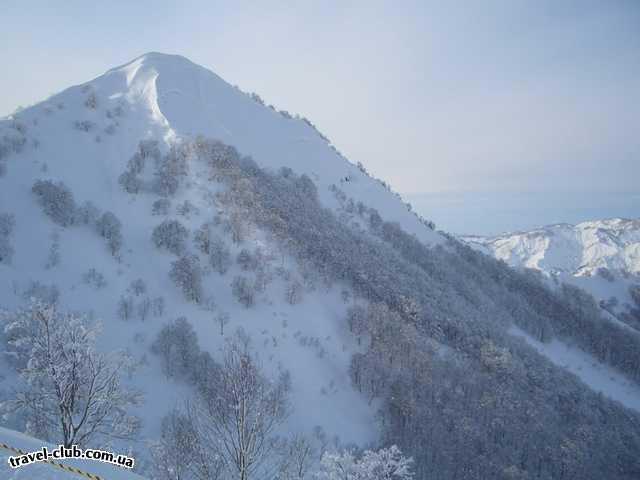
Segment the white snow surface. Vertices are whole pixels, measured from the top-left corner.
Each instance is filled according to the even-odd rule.
[[[625,406],[640,412],[640,386],[617,371],[600,363],[590,355],[582,350],[555,339],[548,343],[543,343],[538,341],[519,328],[512,326],[509,333],[522,338],[536,350],[557,365],[574,374],[593,390],[621,403]]]
[[[271,375],[283,367],[291,372],[293,413],[284,430],[307,433],[320,424],[330,437],[337,435],[342,441],[363,444],[376,440],[375,407],[352,388],[348,373],[349,358],[357,348],[344,323],[347,304],[340,298],[341,285],[305,292],[303,302],[293,307],[284,301],[284,284],[277,276],[252,309],[246,309],[231,298],[231,279],[240,272],[236,264],[223,277],[215,273],[203,277],[205,294],[213,296],[217,307],[213,313],[186,302],[167,276],[173,256],[153,248],[150,231],[165,218],[151,215],[151,204],[159,197],[149,194],[129,195],[122,190],[117,180],[142,139],[158,139],[165,150],[176,139],[203,135],[235,146],[241,154],[251,155],[260,166],[275,169],[285,165],[310,176],[317,185],[321,202],[329,208],[339,207],[328,187],[335,183],[352,198],[378,210],[384,219],[395,221],[429,245],[444,241],[442,236],[423,225],[399,198],[340,156],[312,127],[300,119],[289,119],[255,101],[211,72],[180,56],[149,53],[84,84],[69,89],[0,121],[0,137],[15,134],[17,124],[23,125],[27,142],[23,150],[4,159],[8,171],[0,180],[0,213],[14,213],[17,222],[11,239],[15,252],[10,265],[0,264],[0,308],[14,309],[25,303],[23,292],[31,280],[59,286],[61,309],[90,312],[105,325],[99,348],[106,350],[127,349],[142,365],[130,381],[145,393],[145,403],[136,410],[144,423],[140,440],[131,446],[135,454],[146,455],[149,443],[158,438],[161,417],[192,391],[186,384],[166,379],[149,347],[162,326],[179,316],[186,316],[197,331],[201,347],[217,357],[225,339],[212,317],[222,310],[232,317],[225,334],[240,326],[250,333],[262,363]],[[121,264],[108,253],[103,240],[87,226],[57,227],[42,211],[30,189],[37,178],[63,182],[73,192],[77,205],[90,200],[102,211],[112,211],[122,221],[124,242]],[[195,168],[172,202],[171,218],[177,218],[192,231],[213,217],[210,197],[217,187]],[[143,278],[151,298],[164,295],[167,307],[163,318],[124,321],[116,317],[117,301],[134,279]],[[61,264],[51,269],[45,268],[53,231],[60,236]],[[82,275],[93,266],[106,277],[107,286],[99,291],[82,282]],[[1,362],[0,396],[6,396],[15,383],[15,373]],[[272,249],[258,230],[247,243],[231,249],[234,259],[241,247]],[[175,215],[175,207],[187,199],[201,210],[189,219]],[[74,127],[74,122],[86,120],[94,124],[88,133]],[[296,266],[292,259],[282,255],[282,265],[296,273]],[[98,100],[95,110],[84,104],[92,94]],[[304,338],[314,340],[315,346],[303,345]],[[115,443],[121,450],[131,445]]]

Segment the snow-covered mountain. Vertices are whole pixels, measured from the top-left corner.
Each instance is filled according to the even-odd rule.
[[[157,476],[158,457],[150,454],[167,432],[166,414],[199,395],[209,379],[196,378],[204,355],[221,363],[227,341],[241,327],[271,384],[284,377],[289,385],[290,414],[276,433],[285,438],[299,433],[313,440],[314,463],[324,450],[396,444],[415,459],[417,478],[470,478],[607,478],[632,479],[640,467],[640,339],[615,326],[599,337],[594,334],[607,321],[580,291],[548,289],[539,278],[513,270],[433,229],[382,182],[370,177],[362,165],[349,163],[308,120],[279,112],[181,56],[149,53],[0,121],[0,308],[9,319],[32,298],[55,304],[62,312],[84,312],[104,325],[97,346],[103,352],[125,351],[136,364],[123,382],[143,392],[144,400],[130,411],[142,424],[136,440],[111,440],[114,449],[136,456],[136,473]],[[0,398],[8,401],[25,380],[12,356],[3,356]],[[182,346],[166,345],[168,329],[186,325],[191,325]],[[35,429],[33,419],[6,414],[4,425],[15,430]],[[1,340],[5,351],[16,331],[14,322]],[[565,459],[566,445],[577,445],[577,451]],[[573,368],[565,358],[579,359]]]
[[[576,285],[592,294],[608,312],[640,329],[640,318],[636,319],[638,306],[631,292],[640,282],[640,220],[614,218],[584,222],[576,225],[556,224],[524,232],[508,233],[492,237],[470,236],[462,238],[472,246],[516,268],[528,268],[540,271],[554,279],[556,283],[567,282]]]
[[[328,185],[347,185],[350,196],[376,208],[387,218],[393,219],[426,242],[437,243],[443,239],[427,227],[379,182],[374,180],[340,156],[314,128],[301,119],[292,119],[271,109],[223,81],[218,76],[180,56],[149,53],[84,84],[70,88],[1,122],[6,157],[1,165],[6,170],[0,190],[0,213],[10,212],[15,218],[12,260],[0,266],[1,306],[11,309],[21,303],[32,282],[57,286],[61,301],[67,308],[93,312],[105,323],[104,344],[105,348],[128,348],[142,358],[164,321],[124,323],[117,318],[118,300],[134,279],[143,278],[149,297],[165,297],[166,311],[161,318],[189,317],[200,338],[211,338],[208,348],[214,352],[224,341],[213,318],[216,313],[185,304],[168,277],[171,256],[150,250],[150,232],[163,218],[151,215],[155,197],[126,194],[117,181],[142,140],[156,140],[165,146],[178,139],[195,139],[197,134],[221,140],[252,156],[262,166],[275,169],[289,165],[313,179],[324,204],[337,208],[338,203]],[[366,442],[376,438],[372,408],[351,388],[347,367],[353,343],[340,323],[347,310],[338,290],[309,292],[303,304],[292,306],[285,301],[284,284],[276,284],[272,296],[250,311],[233,301],[230,290],[233,269],[222,278],[207,277],[206,291],[229,293],[211,295],[217,311],[230,315],[229,331],[241,326],[254,336],[264,362],[274,365],[285,364],[292,374],[297,402],[307,408],[294,411],[292,425],[307,433],[320,424],[330,438],[338,434],[343,442]],[[122,257],[118,263],[106,253],[103,241],[87,228],[62,228],[46,218],[33,198],[32,183],[41,178],[64,182],[79,204],[90,200],[100,211],[112,210],[125,229]],[[176,216],[193,232],[217,213],[213,187],[195,170],[188,179],[190,186],[173,199],[174,211],[186,201],[194,207],[190,213]],[[153,402],[141,410],[148,435],[157,434],[159,423],[151,421],[181,399],[180,387],[168,390],[156,365],[141,371],[137,379]],[[82,279],[92,267],[103,277],[107,286],[96,289]],[[282,256],[257,233],[245,247],[263,246],[266,254]],[[51,248],[60,249],[58,266],[46,268]],[[295,269],[290,259],[283,258],[282,266]],[[233,259],[242,250],[231,245]],[[16,146],[20,153],[9,155]]]
[[[204,287],[210,304],[205,307],[186,304],[167,276],[172,256],[150,250],[151,231],[164,217],[151,215],[156,196],[128,195],[117,181],[142,141],[158,142],[162,151],[175,142],[187,142],[201,135],[223,141],[255,159],[263,167],[275,170],[290,165],[314,181],[323,204],[338,210],[339,202],[328,186],[337,184],[349,192],[349,196],[379,210],[383,218],[392,219],[430,245],[443,241],[381,183],[344,159],[308,121],[275,111],[182,56],[152,53],[142,56],[91,81],[68,89],[1,122],[0,173],[0,213],[11,214],[15,220],[11,242],[14,253],[0,264],[0,307],[12,310],[41,287],[53,285],[64,308],[91,312],[105,324],[102,346],[106,350],[127,348],[141,362],[147,362],[149,346],[166,320],[185,315],[213,354],[223,345],[224,337],[214,319],[220,312],[229,316],[228,332],[242,326],[253,338],[262,361],[275,370],[283,364],[292,376],[294,405],[306,406],[293,411],[287,430],[308,433],[320,425],[328,438],[339,437],[342,442],[364,444],[377,438],[373,407],[352,388],[348,372],[349,356],[357,349],[344,324],[347,306],[338,288],[328,291],[310,286],[314,280],[299,271],[296,262],[254,230],[240,247],[228,242],[233,260],[244,249],[261,248],[288,280],[277,278],[258,302],[260,307],[250,310],[235,302],[231,294],[231,279],[243,269],[234,266],[225,276],[207,276]],[[48,220],[34,200],[31,186],[37,178],[60,181],[71,191],[78,204],[90,201],[100,212],[111,210],[123,225],[124,246],[118,262],[109,256],[103,241],[88,228],[65,228]],[[188,186],[174,197],[169,216],[178,218],[192,232],[223,211],[214,198],[217,188],[208,182],[205,173],[194,170],[189,173]],[[185,396],[180,384],[168,387],[156,363],[139,371],[135,382],[150,400],[138,412],[143,420],[143,437],[157,439],[161,416]],[[142,302],[163,297],[166,309],[155,321],[119,321],[118,302],[130,298],[130,284],[140,278],[148,291]],[[304,302],[293,306],[285,297],[286,287],[299,281],[305,285]],[[189,213],[174,213],[187,204]],[[2,389],[10,390],[10,379]]]
[[[552,225],[524,232],[508,233],[492,237],[466,236],[464,240],[471,243],[482,245],[486,252],[506,262],[511,266],[537,269],[551,274],[564,273],[576,276],[591,276],[603,268],[621,275],[640,274],[640,219],[610,219],[584,222],[576,225],[564,224]]]

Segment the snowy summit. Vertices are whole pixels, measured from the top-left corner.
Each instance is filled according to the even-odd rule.
[[[637,479],[640,463],[640,336],[631,331],[640,299],[628,292],[629,318],[617,318],[576,285],[557,286],[533,272],[514,269],[442,232],[417,214],[382,181],[371,177],[362,163],[352,164],[305,118],[279,111],[181,56],[150,53],[0,120],[0,310],[2,354],[0,361],[1,442],[72,444],[121,452],[136,459],[134,474],[156,479],[395,479],[526,478]],[[543,267],[558,244],[565,259],[558,267],[576,274],[603,267],[637,271],[637,226],[620,222],[561,227],[502,240],[475,240],[483,246],[510,245],[508,256]],[[5,464],[3,478],[28,478],[30,466],[12,470]],[[80,464],[91,473],[90,460]]]

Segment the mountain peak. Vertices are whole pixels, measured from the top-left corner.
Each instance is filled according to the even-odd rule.
[[[91,156],[100,157],[106,152],[102,144],[117,145],[121,154],[107,160],[108,168],[121,171],[128,156],[135,151],[140,140],[157,140],[167,149],[176,141],[193,139],[201,135],[233,146],[243,155],[250,156],[262,166],[274,170],[286,166],[314,180],[319,190],[331,203],[335,200],[329,189],[333,184],[350,191],[349,195],[380,211],[426,243],[435,244],[442,242],[442,237],[429,228],[396,196],[390,202],[388,190],[383,183],[372,178],[355,165],[347,161],[308,120],[268,106],[257,95],[247,93],[230,84],[210,70],[180,55],[149,51],[93,79],[69,88],[21,112],[18,118],[22,124],[34,124],[45,118],[51,119],[29,130],[29,140],[51,150],[79,144],[78,130],[85,132]],[[81,193],[89,182],[78,182],[74,187]],[[86,175],[94,175],[88,166],[81,163],[74,168],[87,169]],[[75,175],[68,180],[75,183]]]
[[[214,73],[193,62],[189,59],[181,55],[175,54],[170,54],[159,52],[147,52],[117,67],[111,69],[105,73],[108,74],[114,72],[130,70],[132,68],[138,68],[142,66],[149,68],[154,68],[163,70],[169,68],[178,71],[182,69],[199,69]]]

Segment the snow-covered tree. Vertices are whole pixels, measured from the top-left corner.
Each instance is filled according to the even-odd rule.
[[[224,335],[224,327],[230,322],[230,318],[228,314],[225,312],[220,312],[215,318],[216,323],[219,325],[220,329],[220,336]]]
[[[317,450],[311,441],[303,435],[299,434],[295,434],[289,439],[285,439],[281,442],[280,451],[281,461],[278,467],[277,480],[304,480],[310,477],[311,469],[316,462]]]
[[[199,209],[193,204],[189,200],[185,200],[183,203],[179,204],[176,208],[176,213],[181,216],[188,218],[192,215],[199,215]]]
[[[86,225],[92,225],[96,223],[100,215],[100,210],[90,201],[85,201],[81,206],[76,209],[76,219],[75,223]]]
[[[161,159],[157,159],[155,176],[153,186],[153,190],[159,195],[166,197],[174,195],[178,188],[180,183],[180,178],[187,173],[188,143],[183,146],[177,145],[172,147],[170,151]]]
[[[197,336],[191,325],[185,317],[180,317],[166,325],[161,329],[151,347],[152,352],[160,356],[162,363],[164,373],[169,377],[189,378],[197,356],[200,350],[198,344]]]
[[[291,305],[299,304],[302,299],[303,291],[303,285],[298,279],[294,279],[292,282],[287,285],[285,295],[286,293],[286,301]]]
[[[640,285],[631,285],[629,288],[629,293],[632,299],[638,308],[640,308]]]
[[[73,122],[74,127],[78,130],[85,132],[89,132],[95,128],[96,124],[93,122],[89,120],[77,120]]]
[[[270,459],[276,446],[275,431],[289,417],[288,394],[290,388],[288,375],[282,374],[276,380],[266,377],[251,350],[249,340],[241,331],[226,346],[223,363],[217,371],[216,378],[211,379],[214,383],[209,391],[211,395],[205,395],[202,400],[193,404],[189,410],[189,415],[197,429],[201,442],[205,444],[215,446],[218,454],[223,459],[227,474],[240,480],[249,480],[253,478],[263,478],[260,474],[261,470]]]
[[[412,459],[404,457],[398,447],[395,445],[375,451],[368,450],[358,459],[352,452],[348,451],[340,453],[325,453],[322,457],[320,470],[315,477],[319,480],[410,480],[413,476],[411,469]]]
[[[246,219],[240,212],[235,211],[231,213],[231,214],[228,220],[225,225],[225,229],[231,233],[232,237],[232,241],[236,244],[242,243],[247,237],[250,233],[251,229],[249,224]]]
[[[138,177],[136,173],[130,170],[127,170],[119,176],[118,181],[125,192],[135,194],[139,193],[142,188],[142,181]]]
[[[134,302],[133,298],[129,295],[122,295],[119,300],[117,306],[117,313],[119,317],[123,320],[128,320],[132,318],[134,313]]]
[[[97,98],[94,91],[90,91],[85,102],[85,106],[90,109],[95,110],[97,107],[98,103]]]
[[[129,357],[121,353],[115,354],[98,353],[95,349],[96,336],[99,332],[99,323],[90,323],[84,315],[59,312],[55,306],[33,301],[28,308],[2,314],[9,353],[13,358],[22,381],[14,399],[9,402],[9,407],[27,414],[30,419],[37,419],[38,434],[52,441],[59,441],[68,447],[73,444],[86,445],[96,438],[102,436],[123,438],[132,436],[136,432],[138,425],[137,419],[127,413],[127,408],[138,403],[141,397],[121,383],[121,376],[131,363]]]
[[[145,165],[146,161],[146,157],[138,152],[136,152],[129,160],[127,163],[127,171],[131,172],[133,175],[137,175],[143,172]]]
[[[111,212],[107,211],[96,221],[95,228],[99,235],[107,241],[108,249],[113,256],[117,256],[122,246],[122,236],[121,229],[122,225],[119,219]]]
[[[199,259],[196,255],[187,255],[181,257],[172,263],[170,273],[170,277],[183,293],[185,297],[188,301],[192,301],[196,303],[200,303],[202,299],[202,283],[201,279],[202,275]]]
[[[157,216],[163,216],[168,215],[171,205],[171,200],[164,198],[162,198],[155,201],[152,206],[152,215]]]
[[[107,284],[103,274],[99,272],[93,267],[83,274],[82,279],[83,283],[90,285],[97,289],[103,288]]]
[[[179,178],[170,168],[163,164],[156,172],[153,185],[153,191],[162,196],[167,197],[174,195],[179,186]]]
[[[76,205],[73,195],[69,189],[61,182],[55,183],[49,180],[38,180],[33,184],[32,191],[36,196],[44,212],[56,223],[64,227],[72,225],[76,214]]]
[[[136,308],[138,317],[141,321],[145,321],[151,313],[152,306],[152,302],[147,296],[141,299]]]
[[[188,231],[181,223],[176,220],[166,220],[154,228],[152,235],[152,239],[155,245],[159,248],[164,249],[176,255],[181,255],[185,249],[185,244],[188,237]]]
[[[360,480],[359,475],[357,461],[354,454],[350,451],[345,451],[341,453],[326,452],[322,455],[320,469],[315,475],[317,480]]]
[[[359,345],[361,343],[361,339],[363,335],[367,332],[368,323],[367,312],[363,307],[358,305],[354,305],[349,308],[347,312],[347,322],[349,326],[350,331],[357,337]]]
[[[211,227],[209,223],[205,223],[195,232],[194,239],[194,244],[202,253],[206,255],[210,255],[211,251],[211,246],[212,238]]]
[[[257,266],[254,258],[249,250],[243,247],[236,257],[236,261],[242,270],[246,271],[251,270],[255,270],[256,266]]]
[[[10,263],[12,257],[14,252],[10,239],[13,230],[15,226],[15,218],[13,214],[3,213],[0,216],[0,264],[4,263],[6,264]]]
[[[47,256],[47,260],[45,264],[45,269],[50,269],[55,267],[59,264],[60,260],[60,236],[58,232],[54,231],[51,235],[51,243],[49,247],[49,251]]]
[[[254,305],[255,301],[255,292],[253,287],[247,278],[243,276],[237,276],[233,278],[232,287],[232,293],[237,300],[243,305],[248,308]]]
[[[225,243],[220,237],[215,236],[210,239],[209,246],[210,251],[209,256],[209,262],[214,271],[215,271],[222,275],[227,272],[231,264],[231,254]]]
[[[145,283],[143,279],[139,278],[133,281],[132,281],[129,287],[129,290],[132,294],[136,296],[140,296],[146,293],[147,292],[147,288]]]
[[[164,297],[159,297],[153,298],[152,305],[152,310],[153,314],[155,317],[159,317],[163,315],[164,314],[165,304]]]
[[[23,299],[27,301],[34,299],[46,304],[57,304],[60,294],[58,287],[54,284],[44,284],[39,281],[30,280],[22,295]]]
[[[210,445],[203,444],[200,440],[195,426],[189,416],[185,414],[176,408],[170,411],[162,420],[160,441],[151,449],[154,461],[154,478],[161,480],[183,480],[187,479],[206,480],[216,480],[220,478],[224,467],[222,460],[213,450]]]

